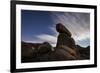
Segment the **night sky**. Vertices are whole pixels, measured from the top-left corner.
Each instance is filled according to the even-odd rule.
[[[63,23],[61,24],[65,25],[65,27],[69,29],[70,32],[71,30],[72,36],[75,39],[76,43],[77,44],[84,47],[88,46],[90,43],[90,14],[88,13],[83,13],[67,12],[62,12],[46,11],[42,11],[26,10],[21,10],[21,37],[22,41],[34,43],[40,43],[45,42],[45,41],[50,43],[53,46],[55,46],[57,41],[57,38],[58,34],[55,27],[57,23]]]

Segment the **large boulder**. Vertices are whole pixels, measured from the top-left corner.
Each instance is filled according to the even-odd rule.
[[[63,45],[70,47],[71,48],[75,48],[75,43],[74,39],[68,36],[66,36],[68,35],[64,33],[60,33],[58,36],[57,43],[56,47],[60,47],[58,46]]]
[[[63,60],[63,61],[70,60],[76,60],[77,59],[75,55],[73,55],[69,52],[65,50],[62,48],[58,49],[57,49],[55,53],[56,53],[56,58],[58,61]],[[68,48],[67,47],[67,49],[68,49]]]
[[[57,50],[61,51],[60,53],[60,55],[62,51],[64,53],[61,54],[65,53],[63,54],[67,54],[65,58],[68,60],[69,59],[79,59],[79,52],[75,44],[75,40],[71,37],[71,33],[65,26],[60,23],[58,25],[57,23],[56,29],[59,33],[56,46],[56,51],[59,51]]]
[[[64,33],[68,35],[70,38],[72,34],[71,33],[63,24],[59,23],[57,24],[56,25],[56,30],[60,33]]]
[[[42,55],[52,51],[52,47],[53,48],[48,42],[44,42],[43,44],[38,47],[38,54],[42,54]]]
[[[59,48],[57,48],[57,50],[43,54],[37,57],[38,60],[36,61],[62,61],[73,60],[77,60],[78,59],[75,51],[68,47],[64,46],[59,46]]]
[[[62,45],[60,46],[59,46],[58,50],[62,51],[63,53],[61,54],[65,53],[66,55],[67,60],[73,59],[72,60],[76,59],[74,60],[79,59],[79,56],[76,50],[67,46]]]

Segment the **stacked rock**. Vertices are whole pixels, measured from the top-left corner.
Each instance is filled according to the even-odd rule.
[[[59,31],[58,39],[57,40],[56,51],[60,50],[58,51],[62,52],[63,55],[64,53],[67,60],[69,59],[73,59],[71,60],[75,59],[79,59],[79,53],[76,47],[74,39],[71,37],[73,35],[71,33],[63,24],[59,23],[56,25],[56,29],[58,33]]]

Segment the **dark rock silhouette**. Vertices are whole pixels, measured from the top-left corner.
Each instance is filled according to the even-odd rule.
[[[79,46],[78,44],[77,46],[78,51],[79,49],[80,55],[80,59],[82,60],[86,59],[90,59],[90,46],[84,48]]]
[[[66,49],[65,53],[66,51],[66,55],[67,53],[68,49],[70,51],[68,53],[70,54],[66,56],[68,56],[68,58],[70,55],[70,58],[69,57],[68,59],[66,60],[71,59],[71,57],[72,55],[73,57],[72,58],[72,59],[79,59],[79,52],[76,47],[74,39],[71,37],[71,32],[65,27],[63,27],[65,26],[60,23],[56,25],[56,28],[59,33],[57,41],[56,49],[58,49],[58,48],[62,50],[62,49]],[[71,52],[74,51],[73,55],[72,54]],[[62,46],[63,46],[63,47],[62,48]]]

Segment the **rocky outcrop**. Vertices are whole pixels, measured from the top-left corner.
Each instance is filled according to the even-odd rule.
[[[29,62],[34,60],[32,59],[37,57],[37,52],[38,52],[37,48],[40,47],[38,46],[42,44],[40,44],[34,43],[36,44],[31,43],[21,42],[21,61],[24,62]]]
[[[68,59],[65,60],[74,59],[72,60],[77,59],[79,59],[79,52],[77,48],[76,47],[74,39],[71,37],[71,33],[65,26],[60,23],[56,25],[56,29],[59,33],[57,41],[56,49],[57,52],[58,50],[57,49],[61,49],[59,50],[65,52],[62,54],[66,54],[66,58]],[[73,52],[73,53],[72,54],[72,52]],[[67,56],[67,54],[68,54],[68,55]],[[67,57],[68,57],[69,58],[67,58]]]
[[[52,47],[53,48],[48,42],[40,43],[42,44],[36,43],[32,44],[34,43],[28,43],[22,42],[22,47],[21,51],[22,51],[21,55],[22,59],[21,57],[22,60],[20,61],[25,62],[35,62],[44,61],[48,61],[49,59],[47,58],[51,56],[47,53],[53,52],[52,51]]]
[[[21,49],[22,53],[22,62],[40,62],[44,61],[42,62],[47,61],[61,61],[74,60],[78,60],[89,59],[90,57],[90,47],[88,47],[85,49],[76,45],[71,33],[63,24],[59,23],[56,25],[56,29],[59,34],[57,38],[57,42],[56,47],[52,47],[49,43],[50,42],[38,43],[23,43],[22,41],[22,51]]]
[[[74,39],[68,36],[67,34],[63,33],[59,33],[57,41],[57,43],[56,47],[60,47],[58,46],[63,45],[70,47],[71,48],[75,48],[75,43]]]

